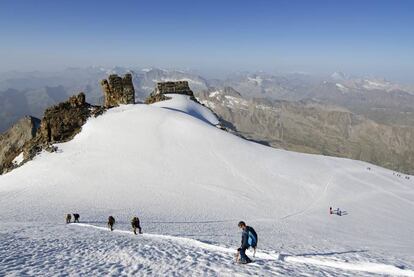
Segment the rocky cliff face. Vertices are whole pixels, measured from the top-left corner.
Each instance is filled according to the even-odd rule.
[[[40,119],[35,118],[30,116],[26,116],[20,120],[4,133],[0,137],[0,174],[4,173],[14,168],[16,165],[13,161],[18,155],[22,153],[24,145],[35,137],[38,130],[40,126]]]
[[[118,106],[121,104],[135,104],[135,92],[132,80],[132,75],[128,73],[122,78],[115,74],[109,76],[108,80],[105,79],[101,81],[101,84],[104,95],[104,106],[107,108]]]

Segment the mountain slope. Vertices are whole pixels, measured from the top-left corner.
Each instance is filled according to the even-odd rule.
[[[206,92],[198,95],[198,99],[205,105],[211,108],[217,114],[233,129],[246,138],[261,142],[271,146],[288,150],[362,160],[381,166],[406,173],[414,173],[414,128],[406,126],[396,126],[380,124],[359,115],[353,113],[346,109],[313,101],[299,101],[295,102],[283,101],[268,101],[261,99],[253,99],[247,100],[233,93],[229,93],[225,90],[218,90],[211,92]]]
[[[240,235],[236,226],[239,220],[244,219],[259,232],[259,250],[263,253],[282,252],[289,255],[307,255],[341,262],[345,259],[354,263],[367,262],[397,266],[409,273],[414,267],[412,256],[414,245],[412,234],[414,230],[414,192],[413,177],[409,180],[393,175],[392,171],[357,161],[277,150],[247,141],[216,128],[210,122],[215,118],[200,106],[196,106],[185,96],[175,96],[173,100],[151,105],[128,105],[108,110],[104,115],[89,120],[78,135],[72,141],[58,145],[58,153],[43,153],[21,167],[0,177],[0,207],[1,235],[2,244],[12,244],[21,251],[33,244],[40,253],[53,243],[67,244],[67,236],[74,236],[80,245],[89,249],[95,243],[102,244],[102,249],[96,255],[110,250],[105,245],[109,242],[106,235],[92,234],[88,231],[72,231],[63,225],[63,215],[69,212],[79,212],[82,220],[103,227],[107,216],[111,214],[117,218],[117,228],[127,230],[130,217],[136,213],[140,216],[145,232],[193,238],[228,247],[237,247]],[[241,269],[243,273],[264,275],[294,272],[308,275],[315,268],[307,266],[282,265],[283,271],[274,271],[281,264],[267,261],[258,255],[257,267]],[[227,254],[219,260],[214,259],[216,253],[207,251],[195,258],[194,274],[201,274],[199,270],[205,269],[207,274],[218,274],[226,260],[231,264],[232,254]],[[171,254],[180,259],[186,259],[185,248],[177,247],[175,253],[171,248],[160,244],[157,253],[148,257],[154,263],[160,258],[163,262]],[[85,269],[96,257],[89,255],[84,260],[64,265],[68,270]],[[111,235],[113,240],[120,241],[117,252],[111,252],[115,260],[135,249],[130,245],[123,247],[122,240]],[[328,215],[329,206],[338,207],[348,212],[345,216]],[[29,267],[37,272],[42,272],[42,262],[49,256],[40,254],[38,263]],[[347,271],[332,271],[322,268],[321,274],[348,275]],[[64,248],[53,255],[69,255],[70,262],[79,258],[72,252],[64,253]],[[110,264],[111,258],[103,253],[101,269]],[[117,273],[129,272],[128,263],[120,264]],[[176,268],[176,274],[191,274],[191,269]],[[146,241],[137,240],[142,252]],[[35,234],[24,230],[34,225]],[[23,238],[31,243],[20,244],[18,238]],[[8,269],[17,268],[11,260]],[[5,260],[6,254],[0,252],[0,258]],[[228,275],[238,269],[232,266]],[[157,245],[158,241],[150,241],[149,245]],[[163,275],[161,269],[153,274]],[[189,106],[194,111],[188,115]]]

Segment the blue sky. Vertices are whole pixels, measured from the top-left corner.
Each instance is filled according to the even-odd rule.
[[[51,70],[72,66],[104,65],[147,66],[192,69],[211,73],[242,70],[291,71],[301,71],[313,73],[325,73],[339,70],[349,73],[378,75],[394,79],[414,81],[414,1],[373,1],[369,0],[351,1],[312,1],[308,0],[238,1],[82,1],[75,0],[69,1],[1,0],[0,5],[0,70]]]

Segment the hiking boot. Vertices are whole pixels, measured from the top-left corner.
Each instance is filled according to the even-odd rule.
[[[247,264],[252,262],[252,260],[248,259],[242,259],[238,262],[241,264]]]

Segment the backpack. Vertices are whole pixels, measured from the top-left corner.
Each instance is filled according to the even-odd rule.
[[[257,238],[250,229],[249,231],[248,229],[248,245],[254,248],[257,246]]]
[[[134,217],[131,221],[131,224],[134,226],[139,226],[139,218],[138,217]]]

